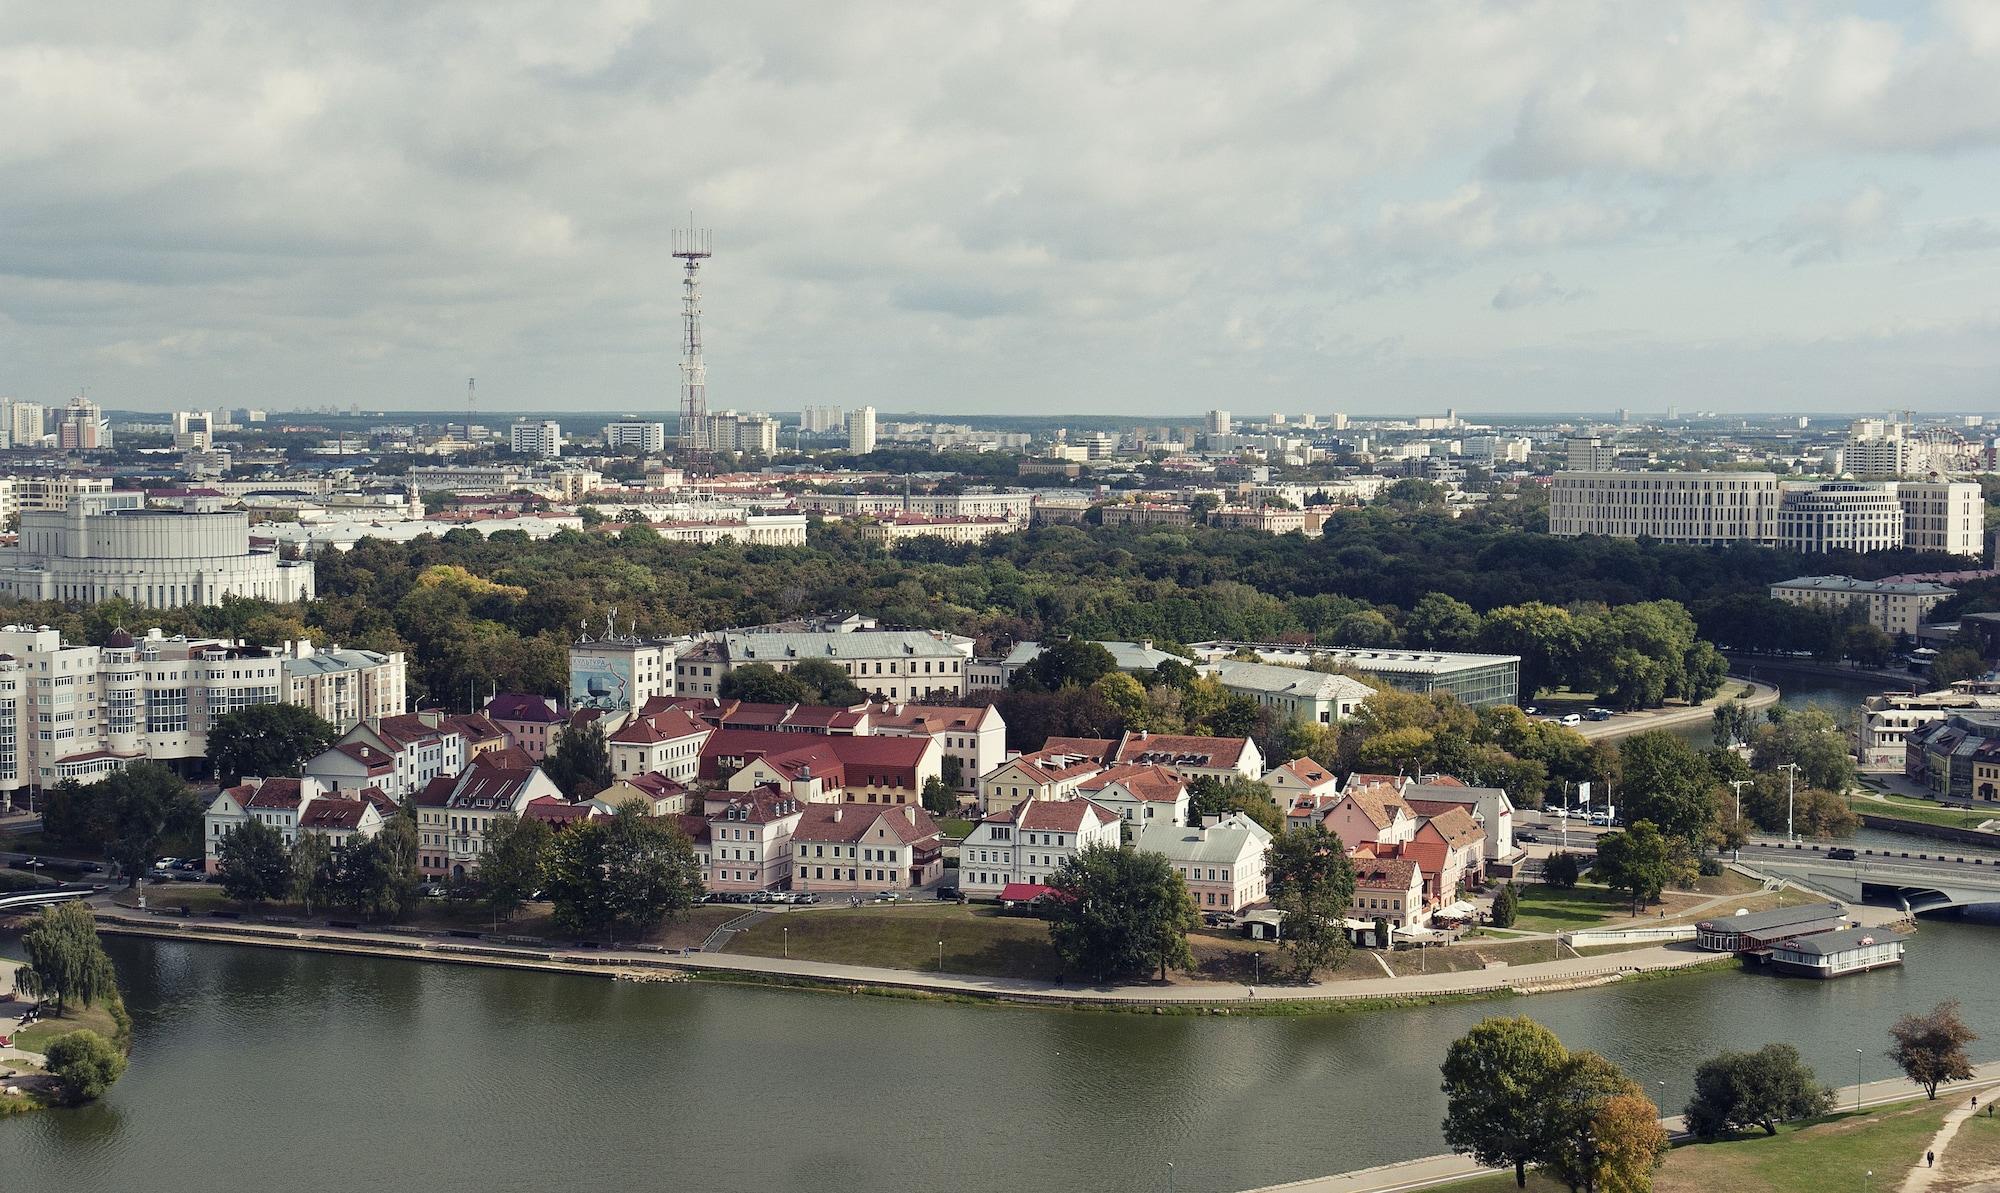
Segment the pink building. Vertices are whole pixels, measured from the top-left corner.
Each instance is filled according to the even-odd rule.
[[[554,700],[538,695],[511,693],[502,693],[489,700],[485,709],[486,716],[506,735],[508,741],[539,762],[549,755],[557,734],[564,723],[563,715]]]
[[[704,801],[709,857],[706,878],[710,891],[781,890],[791,877],[792,839],[806,807],[776,786],[763,786],[748,792],[711,791]]]
[[[1200,911],[1236,913],[1265,899],[1265,856],[1273,835],[1241,813],[1233,813],[1208,826],[1197,828],[1158,823],[1142,827],[1137,834],[1134,849],[1162,854],[1181,876]]]
[[[889,806],[842,803],[808,805],[792,836],[792,883],[794,891],[843,892],[908,891],[937,882],[944,874],[941,836],[929,813],[914,805]]]

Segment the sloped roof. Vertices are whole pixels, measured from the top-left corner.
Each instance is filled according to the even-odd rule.
[[[891,835],[904,844],[915,844],[938,837],[939,830],[927,811],[913,805],[807,804],[793,834],[793,842],[830,843],[857,843],[880,823]]]
[[[1162,764],[1185,770],[1189,768],[1220,769],[1237,767],[1250,743],[1249,738],[1237,738],[1137,733],[1128,732],[1120,741],[1112,761],[1119,763],[1137,762]]]
[[[488,703],[485,710],[487,717],[497,720],[551,724],[562,723],[562,713],[551,700],[543,696],[520,693],[502,693],[493,697]]]
[[[1079,791],[1100,792],[1115,783],[1138,801],[1176,803],[1187,790],[1186,780],[1171,768],[1153,764],[1125,764],[1102,771],[1079,784]]]

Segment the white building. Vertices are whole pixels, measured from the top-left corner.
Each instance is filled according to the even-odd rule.
[[[1121,841],[1120,816],[1088,799],[1072,798],[1055,801],[1026,801],[984,819],[974,827],[960,848],[959,888],[967,898],[997,898],[1009,883],[1046,884],[1065,861],[1089,846],[1118,847]]]
[[[685,651],[673,662],[675,693],[693,696],[717,696],[722,677],[737,666],[763,662],[784,673],[806,660],[819,659],[837,666],[875,700],[902,701],[965,696],[971,640],[924,631],[858,629],[850,631],[766,632],[726,631]]]
[[[1904,515],[1895,493],[1890,488],[1843,481],[1783,491],[1777,517],[1777,547],[1811,555],[1837,551],[1867,552],[1901,547],[1904,540]]]
[[[636,449],[645,454],[656,454],[664,451],[666,444],[665,423],[654,421],[628,420],[617,420],[606,424],[603,433],[606,446],[611,450]]]
[[[406,704],[406,662],[404,653],[341,648],[317,649],[309,639],[286,643],[282,650],[285,702],[305,707],[345,732],[364,719],[392,716],[403,712]]]
[[[849,413],[845,419],[848,438],[848,452],[856,454],[864,454],[874,451],[876,446],[876,414],[873,406],[865,406]]]
[[[830,405],[808,405],[801,410],[800,429],[807,434],[817,434],[835,432],[845,427],[841,407]]]
[[[1327,725],[1347,720],[1375,690],[1348,676],[1262,663],[1224,659],[1201,665],[1198,670],[1215,677],[1227,691],[1247,697],[1287,719]]]
[[[1266,898],[1265,856],[1273,834],[1241,813],[1233,813],[1208,826],[1197,828],[1156,823],[1140,827],[1135,839],[1134,849],[1163,855],[1185,882],[1201,912],[1236,913]]]
[[[313,565],[308,561],[281,559],[276,551],[250,548],[247,514],[221,509],[214,499],[189,499],[181,510],[114,508],[120,495],[79,497],[63,512],[22,512],[18,545],[0,550],[0,591],[24,600],[54,600],[82,604],[119,596],[147,608],[218,604],[224,596],[252,597],[277,602],[301,601],[313,597]]]
[[[25,401],[11,400],[5,403],[4,419],[0,419],[0,425],[6,432],[9,445],[16,448],[30,448],[39,446],[46,434],[47,411],[43,404]]]
[[[528,455],[544,459],[554,459],[560,456],[562,438],[559,423],[552,420],[517,422],[511,425],[509,439],[511,452],[518,455]]]
[[[378,791],[364,796],[344,796],[330,791],[313,778],[247,778],[237,786],[220,791],[205,810],[203,835],[204,869],[211,874],[220,871],[219,854],[226,837],[251,820],[273,829],[289,849],[303,832],[320,832],[337,854],[358,839],[372,838],[379,832],[386,815],[394,815],[395,805]]]
[[[1865,581],[1845,576],[1813,576],[1796,578],[1771,585],[1769,592],[1773,598],[1795,604],[1809,604],[1842,609],[1859,603],[1866,611],[1870,623],[1892,635],[1913,636],[1924,623],[1928,612],[1938,604],[1954,595],[1954,590],[1946,586],[1922,582]]]
[[[614,631],[598,638],[581,637],[569,649],[569,708],[629,711],[641,708],[653,697],[677,695],[675,659],[693,644],[691,639],[642,637],[632,633],[621,635]]]
[[[1556,472],[1551,487],[1549,533],[1558,536],[1600,535],[1618,538],[1648,537],[1671,543],[1713,545],[1746,542],[1768,544],[1776,542],[1779,492],[1777,475],[1767,472],[1628,472],[1579,470]]]
[[[1904,545],[1917,550],[1942,552],[1978,559],[1984,556],[1984,502],[1980,485],[1975,482],[1934,480],[1898,483],[1894,488],[1903,513]]]
[[[1596,436],[1574,436],[1565,439],[1565,469],[1571,471],[1594,472],[1612,471],[1616,466],[1617,449],[1614,441]]]
[[[761,546],[804,546],[807,541],[809,520],[804,514],[749,514],[739,519],[722,521],[695,520],[648,523],[661,538],[671,541],[711,545],[727,541]]]
[[[776,419],[762,413],[742,414],[733,409],[705,414],[706,444],[710,450],[771,457],[777,454],[779,425]]]
[[[934,518],[1001,518],[1019,522],[1028,521],[1036,502],[1036,493],[1024,490],[976,489],[957,493],[870,494],[848,493],[801,493],[797,499],[800,508],[812,512],[841,517],[880,515],[915,515]]]
[[[1187,822],[1191,799],[1187,781],[1171,768],[1155,765],[1123,765],[1102,771],[1083,780],[1077,789],[1080,793],[1116,815],[1133,832],[1143,825],[1159,821],[1179,825]]]

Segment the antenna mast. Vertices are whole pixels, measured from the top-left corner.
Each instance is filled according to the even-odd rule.
[[[684,262],[683,293],[683,350],[681,363],[682,387],[678,441],[684,464],[697,465],[705,461],[709,452],[704,364],[702,355],[700,273],[701,262],[712,255],[712,235],[709,230],[694,228],[690,212],[690,226],[684,230],[676,230],[673,237],[673,256]]]
[[[467,414],[466,438],[469,443],[472,438],[472,427],[475,414],[475,378],[469,377],[467,389]]]

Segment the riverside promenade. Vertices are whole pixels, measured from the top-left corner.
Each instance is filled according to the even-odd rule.
[[[1731,675],[1725,685],[1728,694],[1715,697],[1699,705],[1663,708],[1615,715],[1609,721],[1586,722],[1574,728],[1580,735],[1590,741],[1609,741],[1649,731],[1711,724],[1717,706],[1729,703],[1741,703],[1747,710],[1758,711],[1778,702],[1781,694],[1779,689],[1771,684]],[[1738,685],[1747,686],[1748,694],[1738,698],[1735,691]]]
[[[1490,1169],[1463,1155],[1443,1154],[1344,1173],[1255,1188],[1244,1193],[1395,1193],[1432,1187],[1488,1174],[1508,1174],[1511,1183],[1511,1168]],[[1835,1111],[1869,1109],[1908,1101],[1922,1096],[1922,1089],[1901,1076],[1836,1089]],[[1982,1093],[2000,1085],[2000,1061],[1976,1066],[1977,1077],[1973,1081],[1951,1085],[1940,1092],[1941,1099]],[[1681,1115],[1662,1117],[1661,1124],[1677,1137],[1686,1134]],[[1911,1157],[1913,1171],[1922,1168],[1923,1158],[1921,1150]],[[1880,1188],[1897,1187],[1886,1180]]]

